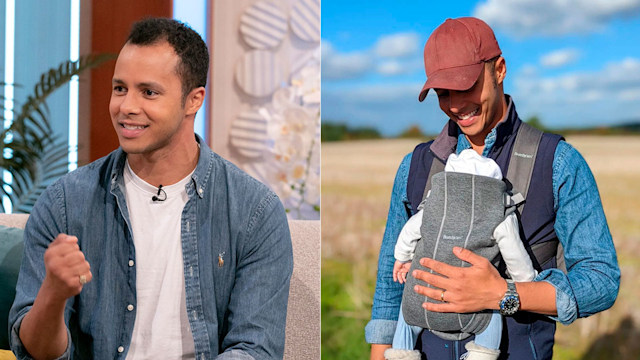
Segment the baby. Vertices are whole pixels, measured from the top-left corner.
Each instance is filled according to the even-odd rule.
[[[418,212],[407,221],[398,238],[394,255],[396,260],[393,270],[394,281],[406,283],[419,240],[424,237],[419,258],[432,254],[437,260],[460,266],[460,260],[451,256],[451,250],[439,248],[454,245],[467,248],[492,260],[499,250],[511,278],[516,282],[532,281],[537,274],[519,236],[518,221],[513,207],[507,208],[503,200],[505,185],[502,181],[502,172],[494,160],[478,155],[472,148],[449,156],[445,168],[445,174],[432,176],[433,186],[418,208]],[[402,308],[400,312],[392,347],[385,352],[386,359],[420,359],[420,353],[413,350],[418,336],[424,327],[441,337],[452,340],[461,340],[475,333],[475,340],[466,344],[467,353],[460,357],[467,360],[489,360],[498,358],[502,331],[502,318],[498,311],[473,314],[429,313],[419,306],[425,298],[413,292],[413,286],[405,287]],[[472,213],[468,216],[435,216],[432,210],[429,216],[423,216],[426,207],[438,208],[457,206],[453,211]],[[467,201],[469,197],[486,200],[482,206],[490,211],[473,214],[475,205],[462,209],[459,205],[467,202],[453,202],[462,199]],[[497,220],[495,228],[483,222],[484,228],[491,227],[486,240],[476,242],[473,237],[483,239],[482,226],[476,224],[479,217],[490,216]],[[440,235],[448,223],[450,227],[463,226],[469,229],[467,236]],[[433,204],[445,196],[432,196],[437,191],[451,196],[441,205]],[[428,229],[441,229],[435,236],[426,236]],[[490,201],[491,197],[483,197],[483,188],[498,201]],[[460,316],[467,316],[469,320],[463,328]],[[404,314],[413,323],[422,327],[407,325]],[[471,174],[479,177],[475,180],[472,176],[456,174]],[[417,280],[410,278],[414,286]],[[470,180],[474,185],[468,186]],[[438,257],[434,256],[439,251]]]

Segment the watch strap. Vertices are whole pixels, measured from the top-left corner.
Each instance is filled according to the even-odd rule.
[[[518,294],[515,286],[515,282],[511,279],[506,279],[507,287],[507,291],[505,295],[514,295],[518,296]]]
[[[508,316],[515,314],[520,308],[520,301],[514,281],[510,279],[506,279],[507,286],[507,290],[504,295],[499,304],[500,314]]]

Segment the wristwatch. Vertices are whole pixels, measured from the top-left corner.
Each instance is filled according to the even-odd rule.
[[[499,303],[500,314],[506,316],[510,316],[516,313],[520,308],[520,300],[514,283],[512,279],[507,279],[507,290],[504,296]]]

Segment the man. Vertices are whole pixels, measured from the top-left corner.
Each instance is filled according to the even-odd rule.
[[[453,267],[427,258],[419,259],[424,270],[416,270],[410,275],[432,287],[417,285],[413,290],[436,301],[422,304],[427,311],[465,313],[491,309],[514,315],[507,317],[505,334],[501,340],[500,359],[551,359],[556,321],[566,324],[609,308],[617,297],[620,273],[614,248],[594,179],[585,161],[576,150],[556,135],[543,134],[535,154],[514,154],[522,157],[534,159],[526,204],[520,215],[520,231],[527,248],[532,249],[544,244],[552,244],[555,252],[558,240],[563,248],[567,272],[557,269],[555,258],[545,259],[534,251],[532,259],[541,274],[532,282],[508,283],[489,261],[465,249],[454,248],[454,255],[467,263],[467,267]],[[421,102],[431,88],[437,93],[440,108],[450,119],[441,134],[432,142],[418,145],[415,150],[404,158],[396,175],[387,223],[379,258],[378,277],[371,320],[365,330],[367,341],[372,344],[371,359],[382,359],[384,350],[391,344],[402,295],[402,287],[392,281],[394,244],[402,227],[421,200],[433,165],[444,162],[451,153],[458,153],[469,148],[496,161],[507,176],[512,150],[517,138],[530,136],[525,132],[519,134],[519,128],[527,129],[516,113],[514,102],[503,90],[506,64],[492,30],[487,24],[476,18],[447,19],[434,31],[425,45],[424,56],[427,80],[419,96]],[[458,359],[465,351],[464,345],[474,337],[461,341],[446,341],[424,330],[416,347],[429,359]]]
[[[204,99],[209,60],[207,46],[196,32],[176,20],[155,18],[136,23],[118,57],[114,71],[109,111],[121,147],[109,155],[65,176],[47,189],[35,206],[25,229],[25,250],[14,303],[10,314],[11,346],[18,358],[137,358],[255,359],[282,358],[289,283],[292,270],[292,248],[285,212],[277,196],[264,186],[212,152],[194,132],[194,118]]]

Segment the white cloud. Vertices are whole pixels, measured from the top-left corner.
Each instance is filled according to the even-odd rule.
[[[378,62],[376,69],[377,73],[384,76],[394,76],[399,75],[410,74],[414,72],[423,68],[422,62],[416,59],[400,59],[402,60],[394,59],[389,60],[382,60]]]
[[[616,122],[626,119],[638,118],[640,114],[640,59],[629,58],[610,63],[599,70],[588,72],[576,72],[568,73],[555,77],[541,77],[532,73],[519,72],[514,81],[515,88],[513,94],[519,108],[521,117],[526,118],[531,114],[538,114],[547,125],[568,126],[579,126],[598,125]]]
[[[640,86],[639,88],[621,91],[619,95],[621,100],[626,101],[640,101]]]
[[[529,64],[523,64],[518,71],[519,72],[519,76],[524,76],[528,77],[533,76],[537,76],[538,74],[538,69],[535,65]]]
[[[541,77],[538,72],[529,70],[517,72],[514,82],[518,94],[522,97],[529,97],[537,99],[546,99],[545,102],[566,101],[577,103],[595,100],[621,101],[640,90],[640,59],[627,58],[619,61],[606,64],[602,69],[588,72],[572,72],[553,77]],[[599,98],[595,99],[597,94]]]
[[[362,78],[368,75],[377,74],[384,76],[395,76],[413,73],[422,69],[422,58],[420,48],[420,36],[416,33],[395,33],[381,36],[372,47],[363,50],[346,53],[337,52],[332,43],[322,40],[322,79],[327,80],[336,80]]]
[[[322,121],[343,121],[353,126],[373,126],[386,135],[396,135],[413,124],[418,124],[423,131],[430,133],[438,133],[444,125],[447,119],[446,115],[440,110],[435,96],[431,95],[422,103],[418,101],[418,96],[423,83],[407,83],[364,85],[346,87],[324,86],[322,93]]]
[[[333,55],[335,52],[335,50],[330,42],[326,40],[322,40],[321,43],[321,57],[324,58],[324,57]]]
[[[373,65],[371,57],[365,52],[358,52],[342,53],[336,52],[331,43],[323,40],[322,43],[322,79],[340,79],[357,78],[367,73],[373,69]]]
[[[400,33],[385,35],[379,38],[374,46],[374,53],[380,57],[403,57],[417,55],[420,48],[420,36],[416,33],[411,32],[409,33]]]
[[[401,74],[403,71],[402,65],[397,61],[396,60],[393,60],[389,61],[385,61],[377,65],[377,72],[383,75],[391,76]]]
[[[474,11],[474,16],[481,18],[491,25],[513,35],[523,37],[542,35],[559,35],[588,33],[602,30],[607,23],[613,19],[620,18],[629,18],[640,14],[640,0],[548,0],[544,1],[534,0],[488,0],[477,5]]]
[[[567,48],[569,49],[562,49],[554,51],[544,55],[540,58],[540,62],[542,66],[549,68],[558,68],[572,63],[576,61],[580,56],[580,52],[576,49]]]
[[[396,101],[403,98],[417,99],[421,88],[421,85],[417,83],[401,83],[397,84],[388,84],[368,85],[356,86],[343,89],[343,97],[354,99],[368,99],[369,101],[382,102]]]

